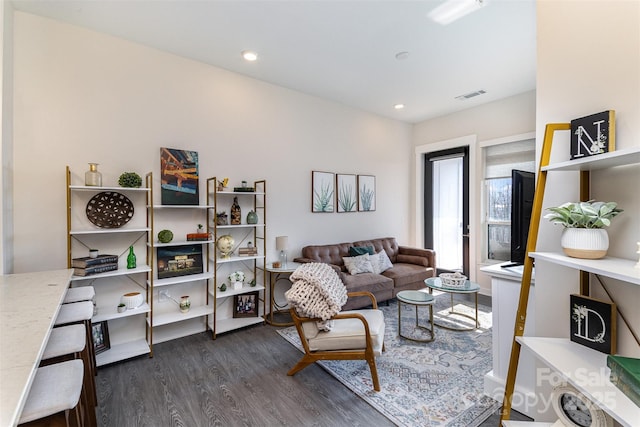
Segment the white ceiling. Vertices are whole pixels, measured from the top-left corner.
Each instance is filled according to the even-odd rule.
[[[445,27],[433,22],[426,15],[443,0],[414,1],[262,0],[247,1],[179,0],[13,0],[13,8],[96,30],[302,92],[402,121],[414,123],[535,89],[535,0],[485,0],[485,6]],[[240,52],[249,49],[259,53],[259,61],[250,64],[241,58]],[[486,94],[463,101],[455,100],[456,96],[483,89]],[[398,60],[394,57],[400,52],[409,52],[407,59]],[[398,103],[406,104],[405,110],[396,110],[392,107]]]

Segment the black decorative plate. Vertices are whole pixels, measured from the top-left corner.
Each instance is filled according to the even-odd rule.
[[[123,194],[116,192],[100,192],[90,199],[86,207],[86,214],[89,220],[95,225],[102,228],[118,228],[126,224],[133,217],[134,211],[133,203]]]

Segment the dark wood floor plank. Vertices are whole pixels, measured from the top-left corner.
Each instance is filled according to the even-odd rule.
[[[313,365],[291,377],[285,374],[301,358],[301,353],[277,334],[275,327],[259,325],[241,330],[219,335],[215,341],[208,332],[154,345],[154,358],[142,357],[100,368],[97,379],[99,405],[96,412],[101,427],[228,426],[357,426],[393,426],[390,421],[317,365]],[[482,426],[497,426],[499,417],[495,415]]]

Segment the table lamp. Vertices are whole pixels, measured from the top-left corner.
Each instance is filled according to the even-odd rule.
[[[286,252],[288,244],[288,236],[277,236],[276,239],[276,248],[279,252],[279,256],[281,264],[281,267],[284,268],[287,266],[287,254]]]

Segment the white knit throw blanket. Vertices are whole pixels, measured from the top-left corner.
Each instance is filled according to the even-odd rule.
[[[289,304],[302,316],[322,319],[322,322],[318,322],[318,327],[322,330],[330,330],[332,322],[327,320],[338,313],[347,300],[347,294],[346,289],[335,270],[326,263],[305,263],[300,266],[291,274],[290,279],[293,283],[292,287],[284,293]]]

